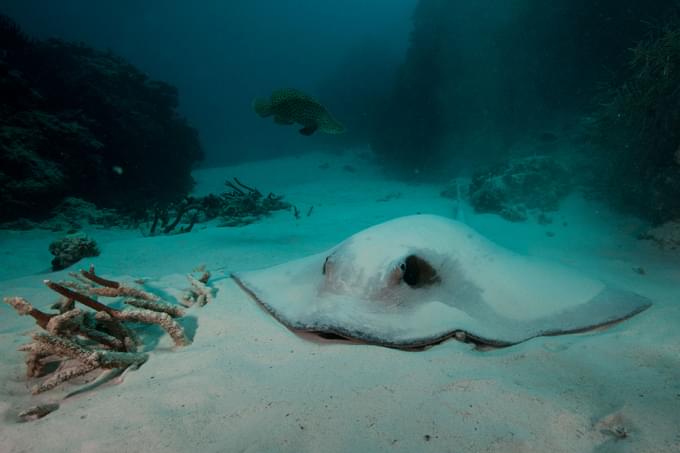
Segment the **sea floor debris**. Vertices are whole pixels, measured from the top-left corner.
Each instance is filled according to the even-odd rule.
[[[195,305],[203,306],[212,301],[215,290],[207,284],[211,276],[210,271],[206,270],[205,266],[200,266],[191,273],[187,274],[187,278],[190,283],[191,287],[186,290],[180,299],[180,303],[185,306],[188,307]],[[200,274],[197,278],[192,273],[196,273]]]
[[[219,226],[230,227],[241,226],[253,223],[277,210],[291,210],[291,204],[283,200],[284,196],[274,194],[270,192],[266,196],[256,188],[243,183],[235,176],[232,180],[226,180],[225,185],[229,190],[218,195],[212,193],[202,197],[187,197],[181,201],[163,206],[156,207],[148,213],[148,221],[141,226],[142,235],[149,236],[190,233],[196,225],[220,218]]]
[[[573,190],[572,173],[566,164],[551,156],[530,156],[507,160],[487,169],[478,171],[474,174],[468,192],[468,199],[477,213],[494,213],[512,222],[526,221],[530,215],[538,217],[545,216],[545,213],[557,210],[562,199]],[[442,196],[450,196],[457,193],[451,189],[443,191]]]
[[[190,341],[183,328],[175,319],[185,315],[185,310],[176,305],[163,301],[156,295],[120,282],[106,279],[96,274],[94,267],[90,266],[89,270],[82,270],[78,273],[71,273],[71,280],[58,283],[49,280],[45,281],[46,286],[62,296],[61,300],[52,306],[59,313],[46,313],[36,308],[22,297],[7,297],[3,300],[14,308],[19,314],[32,316],[44,332],[33,333],[31,342],[19,348],[26,353],[27,378],[49,377],[32,387],[32,393],[37,394],[47,391],[75,378],[97,370],[124,369],[141,366],[148,358],[148,354],[138,351],[141,341],[134,329],[136,324],[157,324],[167,332],[177,347],[188,345]],[[98,297],[114,298],[133,308],[116,309],[99,301]],[[92,310],[76,308],[76,302]]]

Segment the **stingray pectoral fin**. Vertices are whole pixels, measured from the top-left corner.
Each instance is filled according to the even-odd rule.
[[[463,331],[471,341],[498,346],[507,346],[540,336],[582,332],[624,320],[648,308],[652,302],[641,295],[609,287],[602,282],[573,270],[532,258],[517,255],[494,244],[459,222],[437,216],[419,215],[396,219],[359,232],[331,249],[321,253],[263,269],[232,274],[236,282],[278,320],[291,329],[330,333],[378,345],[408,349],[436,344]],[[400,263],[406,263],[405,276],[412,256],[433,267],[426,274],[436,273],[437,278],[419,286],[404,278],[396,282],[384,275],[393,275]]]
[[[310,125],[306,126],[299,130],[299,133],[303,135],[308,136],[312,135],[318,128],[318,124],[312,124],[314,125]]]
[[[611,325],[627,319],[647,309],[652,305],[650,300],[638,294],[606,287],[602,291],[587,301],[555,312],[547,316],[526,320],[509,319],[499,316],[473,317],[463,322],[455,321],[461,330],[467,333],[469,338],[476,342],[497,346],[507,346],[519,343],[536,337],[580,333]]]
[[[583,332],[615,323],[629,318],[649,308],[652,304],[650,300],[645,297],[635,293],[607,287],[592,298],[579,306],[562,311],[547,319],[535,321],[533,328],[537,335],[553,335]]]

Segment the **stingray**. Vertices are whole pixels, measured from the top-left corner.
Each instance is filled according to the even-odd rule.
[[[395,219],[369,228],[354,235],[327,251],[264,269],[231,274],[237,283],[279,321],[292,330],[327,334],[395,348],[416,349],[439,343],[451,337],[493,346],[509,346],[535,337],[582,332],[611,324],[628,318],[648,308],[652,303],[643,296],[609,286],[599,280],[563,266],[512,252],[488,240],[463,223],[435,215],[414,215]]]

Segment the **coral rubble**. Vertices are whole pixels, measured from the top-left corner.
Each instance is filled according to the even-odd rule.
[[[211,277],[211,273],[202,266],[194,271],[200,273],[198,279],[191,274],[187,274],[187,278],[191,286],[185,292],[181,298],[180,302],[185,306],[189,307],[195,305],[203,306],[212,301],[215,289],[207,285]]]
[[[184,315],[183,308],[162,301],[155,295],[119,282],[101,278],[91,266],[88,271],[82,270],[76,274],[72,274],[73,280],[60,283],[45,280],[46,285],[64,298],[53,306],[59,313],[46,313],[34,307],[26,300],[20,297],[5,297],[5,302],[14,308],[19,314],[32,316],[44,331],[33,334],[31,342],[20,348],[26,353],[27,377],[34,378],[50,375],[46,379],[34,386],[32,392],[36,394],[52,389],[63,383],[97,370],[120,369],[140,366],[147,360],[148,354],[137,351],[140,341],[133,327],[138,323],[160,325],[179,347],[190,343],[181,325],[174,319]],[[97,296],[123,299],[124,303],[137,308],[115,309],[96,300]],[[39,409],[26,412],[26,417],[41,417],[44,411]],[[60,364],[55,371],[49,371],[48,365],[56,360]],[[83,310],[74,306],[76,302],[92,310]]]
[[[571,189],[571,177],[566,167],[552,157],[541,156],[508,160],[485,171],[478,172],[474,175],[469,188],[469,199],[475,211],[495,213],[510,221],[522,221],[527,219],[530,211],[537,211],[539,222],[546,223],[548,219],[543,212],[557,210],[560,200],[567,195]]]

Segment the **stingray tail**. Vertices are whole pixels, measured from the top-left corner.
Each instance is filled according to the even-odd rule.
[[[255,112],[261,117],[267,117],[273,114],[271,109],[272,107],[271,103],[268,99],[260,98],[255,98],[252,103],[252,106]]]

